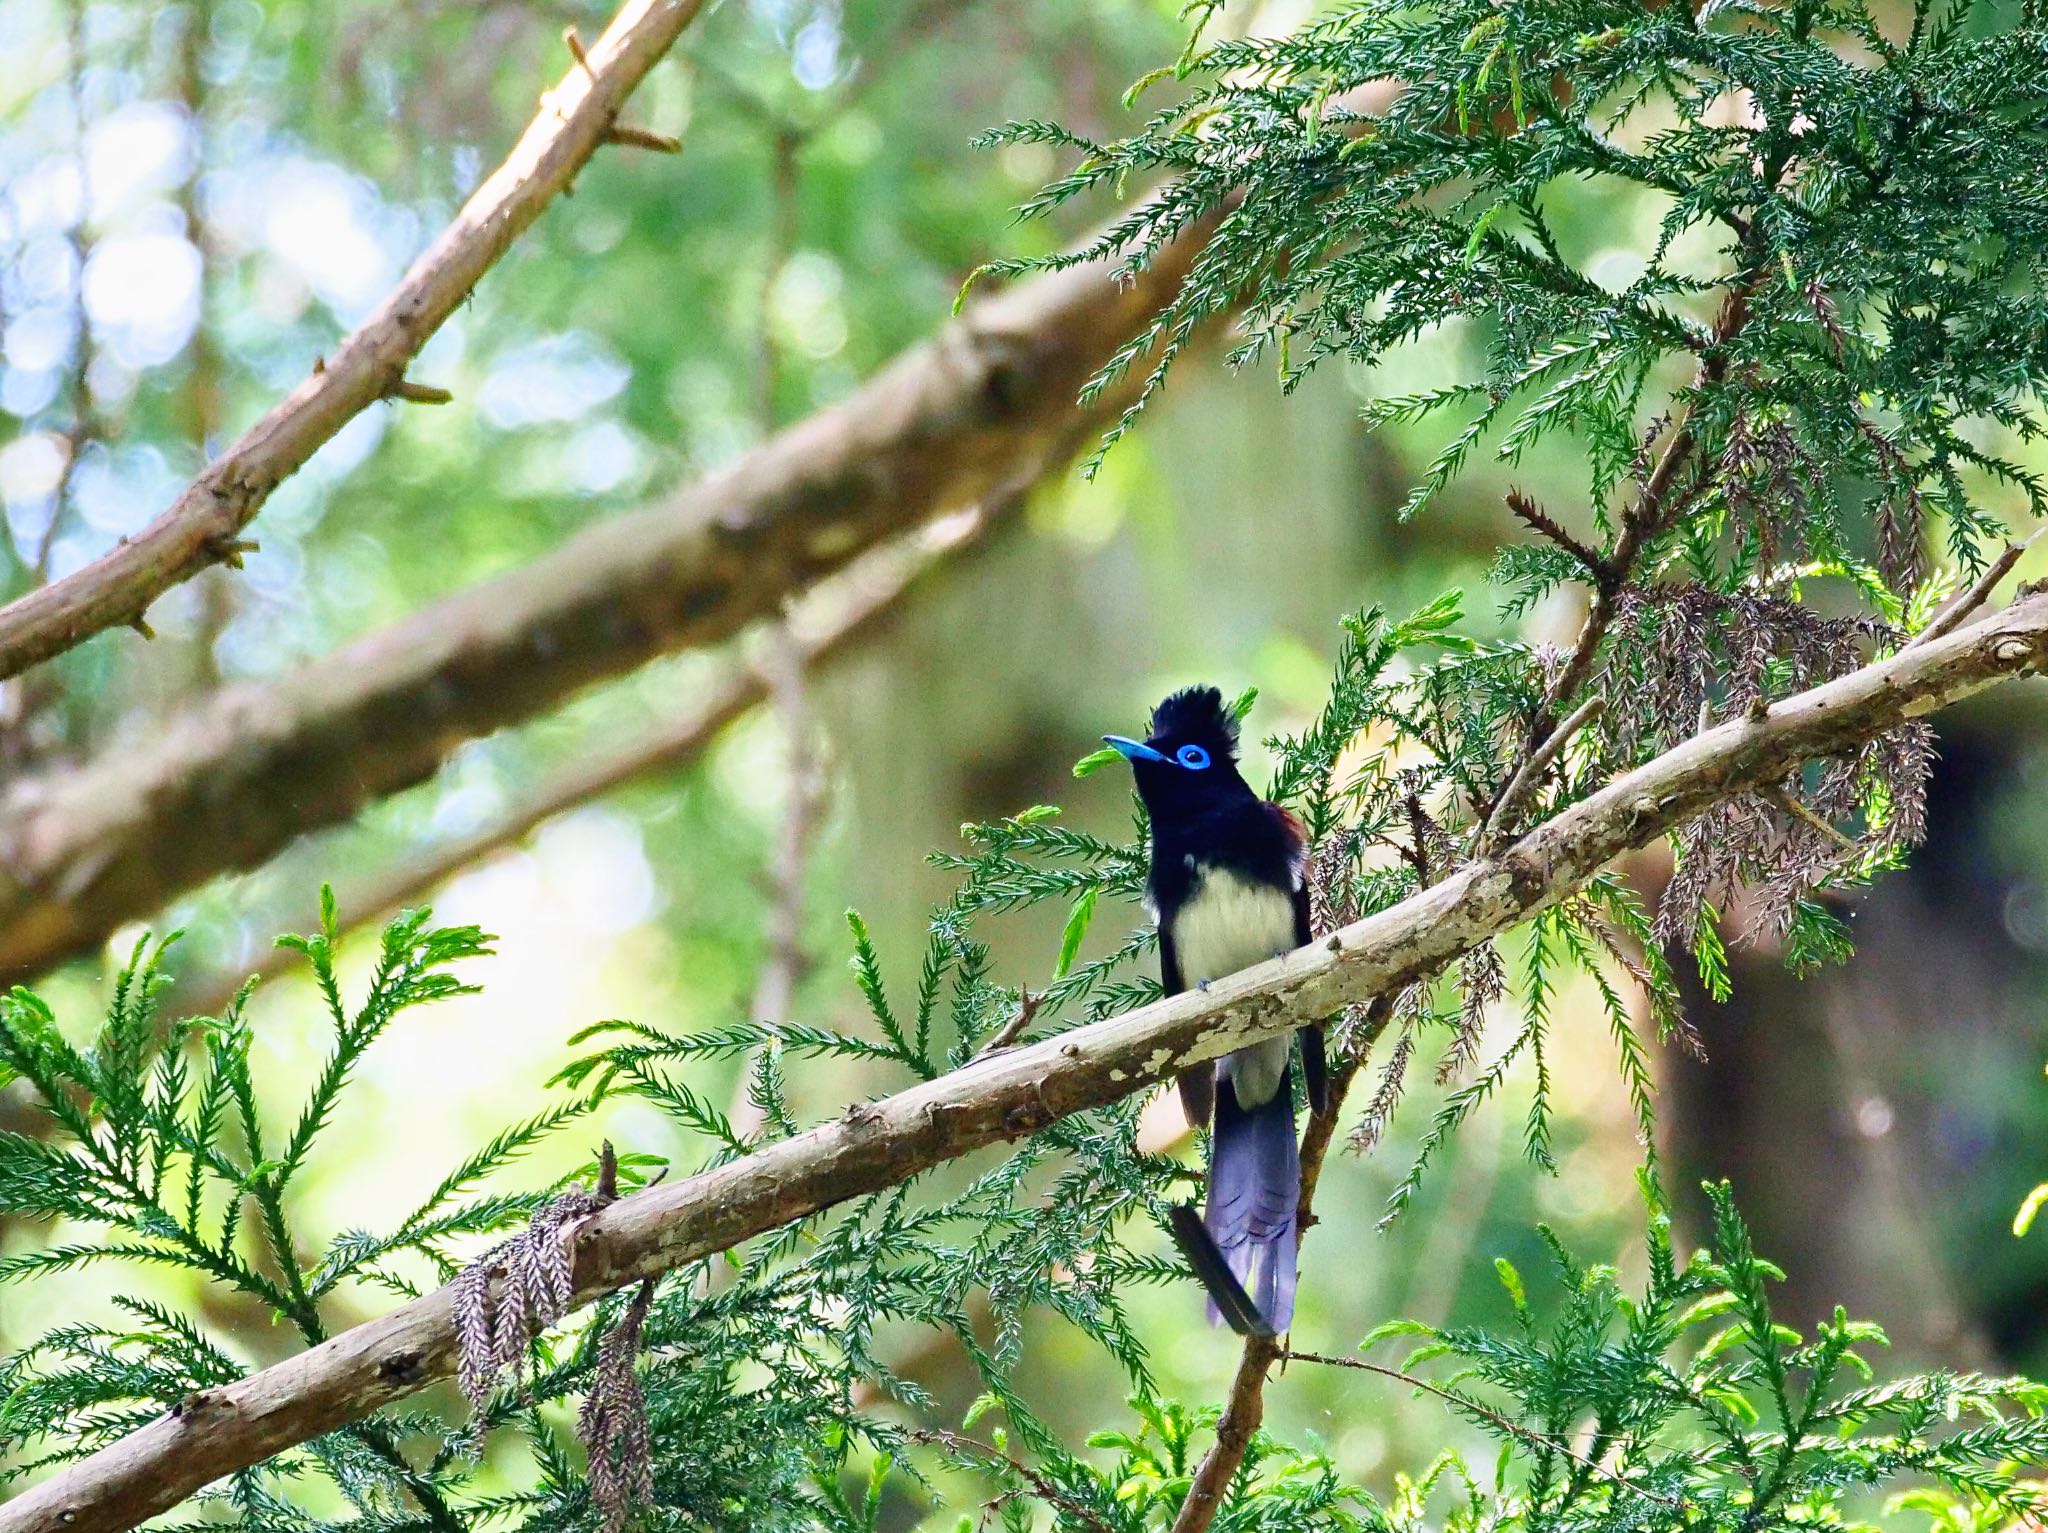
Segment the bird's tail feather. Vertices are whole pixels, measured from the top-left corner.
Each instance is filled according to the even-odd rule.
[[[1291,1326],[1296,1282],[1297,1237],[1296,1212],[1300,1174],[1290,1091],[1286,1081],[1265,1104],[1248,1111],[1239,1107],[1231,1084],[1226,1079],[1217,1089],[1206,1216],[1197,1224],[1190,1210],[1177,1210],[1173,1230],[1194,1271],[1210,1294],[1210,1320],[1227,1322],[1241,1334],[1277,1335]]]
[[[1271,1336],[1277,1334],[1224,1259],[1197,1210],[1191,1205],[1173,1205],[1169,1210],[1169,1226],[1190,1267],[1209,1295],[1208,1312],[1212,1323],[1225,1322],[1239,1335]]]

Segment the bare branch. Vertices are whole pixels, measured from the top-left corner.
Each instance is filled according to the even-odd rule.
[[[387,397],[411,403],[427,405],[440,405],[452,402],[454,397],[452,392],[444,388],[420,383],[401,377],[392,383],[387,390]]]
[[[703,8],[704,0],[627,0],[590,53],[542,98],[539,111],[503,163],[476,191],[375,312],[324,363],[210,465],[149,525],[84,568],[0,608],[0,680],[13,676],[107,629],[135,623],[160,594],[209,567],[214,545],[233,537],[256,516],[271,492],[362,410],[397,391],[406,366],[510,245],[570,183],[611,131],[626,99]]]
[[[1937,708],[2048,662],[2048,594],[2034,594],[1985,621],[1777,703],[1763,719],[1737,718],[1696,736],[1561,812],[1493,857],[1469,863],[1434,885],[1323,940],[1199,989],[966,1066],[716,1169],[619,1200],[568,1235],[575,1305],[844,1202],[900,1183],[926,1169],[1142,1090],[1200,1063],[1406,986],[1571,895],[1611,859],[1683,824],[1717,802],[1783,780],[1800,761],[1837,754]],[[207,1410],[167,1415],[0,1506],[0,1533],[120,1533],[175,1505],[211,1481],[346,1424],[449,1373],[456,1356],[451,1292],[445,1288],[209,1395]]]
[[[1597,692],[1584,702],[1556,728],[1550,731],[1524,758],[1520,766],[1506,784],[1481,830],[1479,844],[1482,851],[1489,851],[1511,830],[1524,798],[1536,788],[1545,772],[1571,738],[1604,711],[1606,698]]]
[[[1791,793],[1782,783],[1765,788],[1760,795],[1786,813],[1820,833],[1839,847],[1860,857],[1867,850],[1837,826],[1817,813]]]
[[[1606,573],[1607,565],[1605,557],[1572,534],[1530,497],[1519,489],[1510,488],[1506,496],[1506,504],[1517,519],[1570,555],[1591,578],[1599,579]]]
[[[1987,601],[1998,584],[2046,529],[2038,529],[2017,543],[2009,543],[1968,588],[1946,603],[1934,614],[1920,632],[1906,642],[1907,648],[1928,642],[1952,631],[1973,612]]]
[[[0,800],[0,983],[23,978],[105,941],[112,932],[210,878],[264,861],[304,832],[348,820],[367,802],[422,781],[463,741],[527,719],[659,655],[720,642],[778,611],[792,595],[937,515],[1018,495],[1065,463],[1143,384],[1142,368],[1079,408],[1076,395],[1110,351],[1172,296],[1212,225],[1195,226],[1132,282],[1115,281],[1115,259],[1092,261],[997,291],[884,368],[846,399],[791,426],[732,465],[641,511],[603,518],[531,563],[462,591],[283,677],[225,688],[153,732],[147,751],[126,742],[74,770],[11,782]]]
[[[768,698],[771,677],[758,665],[736,662],[706,684],[676,714],[624,739],[576,757],[567,767],[469,833],[339,885],[336,902],[347,930],[377,922],[406,904],[424,899],[458,872],[520,841],[553,817],[643,778],[678,770],[696,760],[726,726]],[[823,583],[796,603],[781,628],[797,662],[809,671],[873,631],[929,573],[979,545],[997,523],[997,513],[973,512],[943,518],[910,538],[866,556],[853,568]],[[238,967],[180,978],[170,997],[182,1015],[219,1015],[251,971]],[[296,949],[276,948],[266,952],[254,972],[265,978],[283,972],[304,959]],[[268,926],[307,928],[318,916],[311,911],[278,917]]]

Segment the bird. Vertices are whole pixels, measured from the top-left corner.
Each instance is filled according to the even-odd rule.
[[[1238,719],[1215,686],[1191,686],[1167,696],[1153,711],[1144,740],[1106,734],[1103,741],[1129,762],[1150,824],[1151,853],[1145,900],[1157,924],[1162,988],[1169,997],[1310,942],[1307,833],[1295,814],[1255,793],[1237,769]],[[1284,1333],[1291,1323],[1296,1277],[1299,1148],[1294,1127],[1292,1042],[1284,1036],[1254,1044],[1180,1074],[1176,1084],[1191,1127],[1211,1127],[1206,1212],[1176,1204],[1168,1222],[1191,1268],[1209,1294],[1209,1316],[1243,1335],[1270,1337]],[[1320,1027],[1300,1028],[1302,1082],[1312,1111],[1326,1110],[1327,1074]]]

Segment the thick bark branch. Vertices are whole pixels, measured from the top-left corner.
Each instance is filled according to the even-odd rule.
[[[163,592],[248,547],[236,539],[274,490],[356,415],[380,399],[401,395],[406,366],[510,245],[569,184],[610,134],[622,104],[704,6],[702,0],[628,0],[595,45],[541,101],[540,110],[500,167],[481,185],[378,309],[297,387],[207,468],[149,525],[86,567],[0,608],[0,679],[11,677],[111,627],[141,623],[148,606]]]
[[[952,509],[997,503],[1064,463],[1081,439],[1123,409],[1143,379],[1133,376],[1080,410],[1076,394],[1121,338],[1137,331],[1174,292],[1211,225],[1202,224],[1127,283],[1101,259],[1023,282],[984,301],[888,366],[842,403],[788,429],[734,465],[651,508],[601,521],[531,564],[448,598],[286,677],[227,689],[143,742],[128,742],[79,769],[17,784],[0,814],[0,983],[21,979],[103,942],[115,930],[212,877],[258,864],[303,832],[344,821],[366,803],[424,780],[460,742],[526,719],[660,654],[723,640],[863,552]]]
[[[345,930],[365,926],[425,897],[468,866],[521,841],[546,821],[635,781],[678,770],[696,760],[729,724],[769,697],[772,681],[760,665],[737,658],[673,715],[623,740],[601,742],[469,833],[428,847],[351,880],[337,880],[336,901]],[[902,544],[875,551],[795,604],[782,628],[796,663],[813,669],[886,620],[925,574],[981,541],[1013,502],[947,518]],[[253,967],[180,976],[168,999],[180,1015],[219,1015],[251,972],[266,979],[303,961],[299,951],[279,946]],[[269,924],[311,930],[317,910]]]
[[[1613,857],[1678,826],[1718,800],[1778,783],[1802,761],[1847,750],[1890,727],[2048,662],[2048,594],[2035,594],[2004,613],[1697,736],[1531,830],[1501,852],[1317,943],[1213,984],[1030,1046],[995,1055],[884,1100],[856,1105],[835,1121],[712,1171],[610,1205],[570,1235],[579,1304],[850,1199],[897,1184],[934,1165],[1037,1130],[1059,1117],[1129,1096],[1198,1063],[1390,992],[1566,898]],[[450,1292],[445,1288],[235,1384],[210,1391],[0,1507],[0,1533],[119,1533],[178,1503],[215,1479],[361,1417],[451,1371],[456,1353]]]

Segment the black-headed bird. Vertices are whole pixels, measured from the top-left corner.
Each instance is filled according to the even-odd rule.
[[[1158,925],[1163,990],[1173,996],[1309,942],[1306,833],[1292,813],[1259,797],[1238,772],[1238,722],[1214,687],[1191,687],[1168,696],[1154,711],[1144,741],[1111,735],[1103,739],[1129,761],[1152,828],[1148,901]],[[1291,1324],[1296,1276],[1299,1155],[1293,1116],[1291,1041],[1284,1036],[1239,1050],[1179,1075],[1177,1086],[1191,1125],[1212,1127],[1205,1216],[1186,1206],[1171,1210],[1171,1225],[1192,1269],[1210,1294],[1210,1314],[1241,1334],[1278,1335]],[[1321,1031],[1301,1028],[1303,1083],[1312,1109],[1323,1110],[1326,1088]]]

